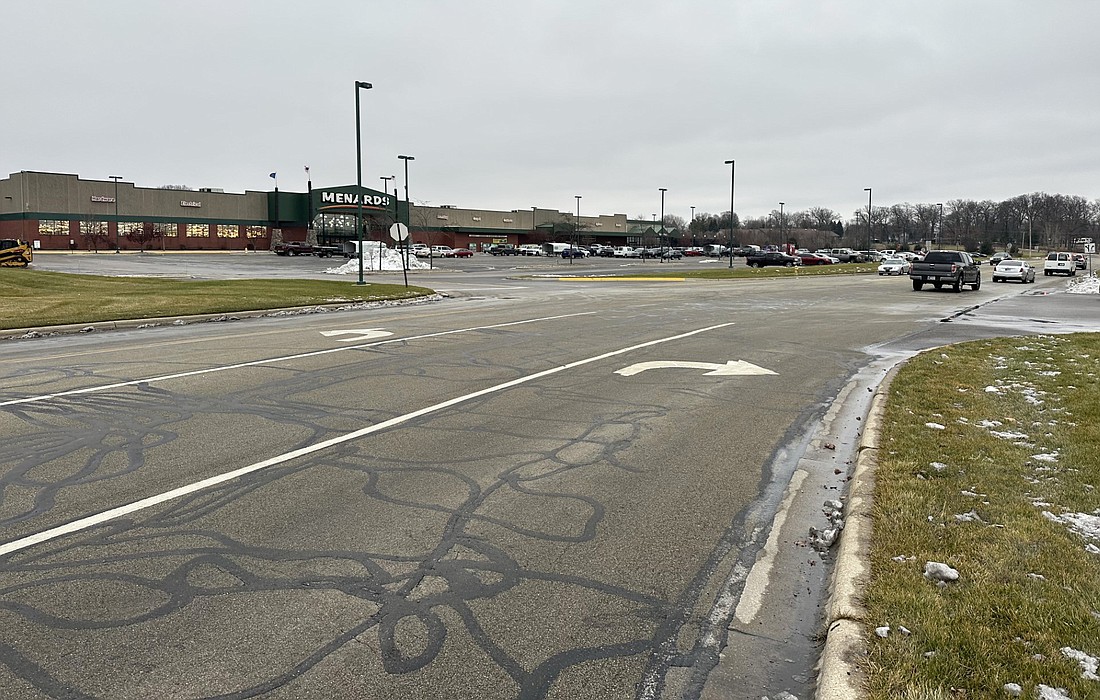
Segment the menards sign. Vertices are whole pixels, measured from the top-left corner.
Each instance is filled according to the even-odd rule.
[[[356,192],[336,191],[321,191],[321,208],[332,207],[354,207],[360,204],[360,193]],[[362,194],[362,206],[373,208],[387,208],[392,206],[392,199],[390,195],[375,193],[369,190],[364,190]]]

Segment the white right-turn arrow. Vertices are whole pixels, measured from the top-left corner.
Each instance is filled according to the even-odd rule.
[[[615,371],[615,373],[624,376],[631,376],[650,369],[671,368],[687,368],[712,370],[705,373],[706,376],[770,375],[778,375],[774,371],[743,361],[728,361],[724,364],[718,363],[683,361],[652,361],[635,364]]]

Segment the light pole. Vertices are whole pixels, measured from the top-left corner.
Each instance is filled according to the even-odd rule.
[[[942,239],[943,237],[942,227],[943,217],[943,203],[937,203],[937,207],[939,208],[939,218],[938,222],[939,226],[939,238]]]
[[[398,159],[403,161],[404,165],[404,183],[406,210],[406,227],[409,228],[409,236],[411,240],[411,212],[409,196],[409,174],[408,176],[409,161],[415,160],[415,156],[397,155]],[[431,248],[429,246],[429,254],[430,270],[434,267]]]
[[[729,268],[732,269],[733,265],[733,238],[734,216],[735,190],[735,160],[728,160],[724,163],[731,165],[731,198],[730,221],[730,231],[728,240]]]
[[[785,221],[783,209],[785,204],[784,202],[779,202],[780,206],[780,233],[781,245],[785,245],[786,242],[785,237]]]
[[[395,176],[380,176],[380,179],[384,182],[384,186],[383,191],[388,194],[388,181],[397,177]],[[379,271],[382,271],[381,255],[379,255]],[[395,221],[396,224],[396,218]]]
[[[582,197],[581,195],[575,195],[576,203],[576,216],[573,229],[573,242],[571,248],[570,263],[572,266],[576,253],[576,247],[580,222],[580,201]]]
[[[691,212],[691,219],[689,223],[689,228],[692,234],[692,248],[696,247],[696,237],[694,223],[695,218],[694,214],[695,206],[690,206]]]
[[[365,285],[363,265],[363,230],[362,207],[363,192],[362,185],[362,160],[361,137],[360,106],[360,89],[371,89],[373,84],[355,80],[355,103],[356,137],[357,183],[357,191],[356,195],[357,207],[356,223],[358,246],[358,280],[356,284],[360,286]]]
[[[665,231],[664,226],[664,204],[666,188],[659,188],[661,195],[661,203],[660,226],[658,232],[661,253],[660,262],[663,263],[665,250],[664,239],[664,235]]]
[[[868,192],[868,223],[867,246],[869,252],[872,248],[872,244],[871,240],[872,236],[871,232],[872,220],[871,218],[872,214],[872,188],[864,188],[864,190]]]
[[[107,176],[114,181],[114,204],[116,224],[115,242],[116,248],[116,254],[120,254],[119,239],[119,230],[118,207],[118,181],[123,176]]]

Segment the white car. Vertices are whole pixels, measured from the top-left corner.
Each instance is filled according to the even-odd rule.
[[[526,244],[519,246],[520,255],[531,256],[542,256],[544,253],[542,246],[538,244]]]
[[[877,270],[879,275],[906,275],[910,273],[911,265],[909,261],[899,257],[894,257],[885,259],[878,267]]]
[[[633,258],[637,258],[641,256],[640,252],[632,247],[628,246],[622,246],[614,248],[613,257]]]
[[[1024,283],[1035,282],[1036,273],[1034,268],[1026,261],[1013,259],[1003,260],[996,265],[992,275],[992,281],[996,282],[1014,280]]]

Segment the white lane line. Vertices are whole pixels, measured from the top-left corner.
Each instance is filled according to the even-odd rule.
[[[234,470],[96,514],[32,535],[0,545],[0,557],[34,545],[89,528],[120,517],[184,496],[206,489],[257,471],[282,464],[297,458],[400,425],[414,419],[449,408],[462,403],[511,388],[564,371],[651,346],[671,342],[732,325],[731,321],[664,338],[649,341],[532,374],[441,402],[367,427]]]
[[[597,312],[579,312],[575,313],[497,324],[466,328],[392,339],[291,355],[209,368],[116,383],[88,387],[42,395],[27,397],[0,402],[0,407],[12,405],[37,402],[62,397],[96,392],[143,384],[148,384],[204,374],[264,365],[377,346],[482,330],[506,327],[592,314]]]
[[[803,481],[809,473],[800,469],[795,471],[788,485],[786,494],[773,520],[770,535],[761,554],[753,566],[745,582],[735,613],[738,620],[745,624],[752,623],[763,604],[763,599],[770,581],[772,570],[779,552],[779,537],[794,499],[797,495]]]

